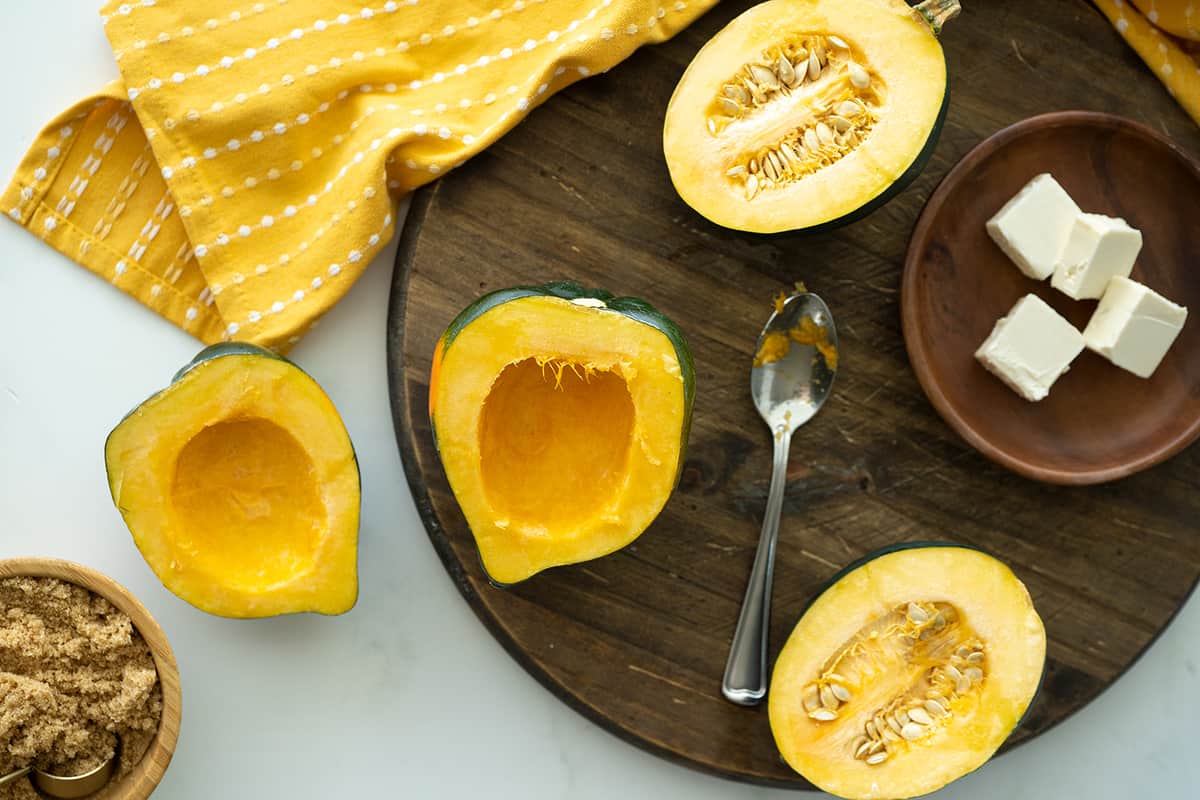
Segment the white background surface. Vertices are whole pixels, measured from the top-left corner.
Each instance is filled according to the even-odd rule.
[[[292,354],[324,386],[342,413],[357,449],[363,481],[359,603],[349,615],[333,619],[309,615],[253,622],[218,619],[198,612],[163,589],[140,557],[107,493],[101,450],[108,431],[130,408],[164,385],[200,344],[6,220],[0,224],[0,556],[49,555],[80,561],[115,577],[142,599],[166,630],[181,666],[184,694],[183,730],[174,761],[156,795],[164,799],[361,797],[684,798],[690,800],[804,797],[793,793],[741,786],[666,763],[618,740],[562,705],[515,664],[475,619],[437,560],[416,515],[394,441],[385,381],[385,314],[395,244],[388,247],[340,306]],[[1099,700],[1054,730],[939,793],[938,798],[1200,798],[1200,770],[1195,721],[1200,708],[1200,603],[1194,598],[1143,660]],[[96,13],[99,0],[61,0],[19,3],[9,1],[0,31],[0,182],[5,183],[42,123],[116,74]]]

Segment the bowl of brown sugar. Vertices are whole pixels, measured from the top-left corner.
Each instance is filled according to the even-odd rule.
[[[143,605],[124,587],[95,570],[66,561],[46,558],[0,559],[0,777],[30,767],[60,777],[84,775],[112,762],[112,776],[100,790],[87,796],[96,800],[144,800],[154,791],[168,766],[178,738],[182,706],[178,668],[164,632]],[[44,800],[30,776],[0,785],[0,800]]]

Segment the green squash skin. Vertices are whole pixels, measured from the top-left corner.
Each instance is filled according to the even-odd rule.
[[[125,414],[105,439],[104,450],[106,454],[110,437],[122,423],[145,405],[165,392],[191,370],[203,363],[217,358],[235,356],[261,358],[269,358],[286,362],[306,375],[316,383],[315,379],[293,362],[273,351],[245,342],[222,342],[205,347],[185,365],[175,373],[167,387],[155,393]],[[347,431],[347,439],[349,443],[361,494],[361,469],[353,443]]]
[[[943,548],[957,548],[975,551],[991,557],[1006,565],[1004,561],[985,549],[971,545],[953,542],[917,541],[887,545],[857,559],[841,569],[820,588],[806,605],[799,617],[804,616],[815,602],[826,592],[855,570],[878,558],[896,552],[914,549]],[[1044,660],[1038,683],[1023,714],[1017,721],[1008,735],[1020,728],[1029,715],[1039,696],[1045,679],[1046,668]]]
[[[558,281],[536,286],[523,286],[506,288],[486,294],[469,305],[455,317],[441,337],[442,358],[460,332],[489,310],[516,299],[535,296],[551,296],[569,300],[587,298],[603,301],[608,309],[655,328],[667,336],[674,348],[684,383],[685,416],[681,431],[681,445],[675,481],[676,485],[682,473],[691,424],[695,389],[695,368],[693,358],[682,331],[671,320],[645,301],[630,297],[617,298],[610,292],[600,289],[585,289],[581,284],[571,281]],[[497,581],[488,572],[477,549],[481,570],[491,585],[505,590],[515,585]],[[430,424],[435,446],[437,448],[437,430],[431,414]]]

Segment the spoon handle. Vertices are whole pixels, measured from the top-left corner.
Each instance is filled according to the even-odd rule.
[[[768,629],[775,549],[784,495],[791,431],[783,426],[775,431],[773,467],[767,504],[758,546],[728,658],[721,691],[727,700],[742,705],[757,705],[766,695]]]
[[[26,767],[21,769],[20,769],[6,775],[0,776],[0,786],[3,786],[26,776],[32,771],[32,767]]]

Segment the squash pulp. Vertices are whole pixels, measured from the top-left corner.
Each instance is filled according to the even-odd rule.
[[[678,330],[647,304],[566,283],[499,291],[480,299],[455,320],[437,345],[430,385],[430,411],[439,453],[452,489],[475,538],[485,570],[495,583],[512,584],[546,568],[600,557],[633,542],[661,511],[676,482],[688,431],[694,379],[690,356]]]
[[[242,344],[224,344],[205,349],[168,387],[142,404],[119,424],[106,441],[105,458],[112,497],[148,564],[168,589],[201,610],[227,617],[258,617],[305,611],[337,615],[353,607],[357,594],[356,565],[360,491],[358,469],[349,437],[334,407],[317,383],[293,364],[267,351]]]
[[[681,78],[668,105],[663,132],[664,153],[675,188],[686,203],[714,223],[761,234],[847,223],[869,212],[913,180],[931,154],[944,117],[948,93],[945,59],[936,35],[942,23],[959,12],[958,0],[927,0],[914,9],[902,0],[769,0],[743,13],[714,36],[698,53]]]
[[[983,552],[959,546],[933,544],[895,547],[848,567],[805,611],[777,660],[770,684],[769,720],[777,745],[788,764],[821,789],[846,799],[910,798],[932,792],[985,763],[1020,722],[1036,694],[1044,670],[1046,634],[1025,587],[1005,565]]]

